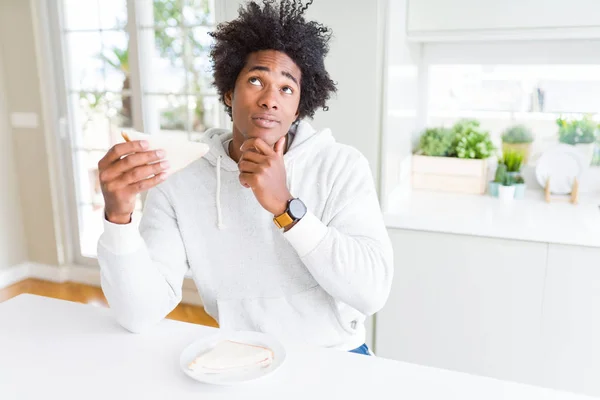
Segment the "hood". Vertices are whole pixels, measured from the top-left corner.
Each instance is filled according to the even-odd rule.
[[[295,127],[293,126],[289,133],[291,142],[284,156],[284,160],[287,162],[291,161],[310,149],[316,146],[322,146],[335,141],[329,128],[321,131],[316,131],[307,121],[300,121]],[[210,148],[208,153],[203,157],[212,165],[216,167],[221,156],[220,168],[231,172],[239,170],[236,162],[228,156],[224,148],[224,143],[232,138],[232,132],[229,130],[217,128],[206,130],[202,141],[208,144]]]
[[[232,132],[225,129],[214,128],[206,131],[202,141],[209,145],[210,150],[204,157],[211,165],[215,167],[215,171],[217,184],[215,198],[217,217],[217,224],[219,229],[226,229],[223,223],[221,201],[221,170],[232,172],[239,171],[237,163],[227,155],[224,147],[224,143],[232,138]],[[290,144],[284,156],[289,180],[288,184],[291,185],[294,177],[293,169],[290,164],[295,159],[311,149],[335,142],[331,132],[328,128],[321,131],[317,131],[307,122],[301,121],[289,131],[291,144]]]

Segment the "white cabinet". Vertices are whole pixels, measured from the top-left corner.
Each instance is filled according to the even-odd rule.
[[[376,351],[378,356],[419,364],[455,370],[600,397],[600,248],[528,242],[409,230],[389,229],[395,252],[395,276],[390,297],[385,307],[377,314],[375,336]]]
[[[600,249],[570,246],[550,245],[546,280],[543,312],[542,339],[544,354],[544,373],[547,385],[555,388],[600,396]]]
[[[379,356],[415,363],[517,381],[539,384],[542,378],[539,370],[541,313],[547,250],[547,244],[415,231],[391,229],[390,234],[394,246],[395,272],[391,295],[384,309],[378,313],[376,327],[376,349]]]
[[[483,39],[530,39],[597,38],[600,34],[600,3],[596,0],[513,0],[496,1],[475,0],[409,0],[408,8],[407,33],[414,39],[423,41],[454,40],[463,36],[466,40]]]

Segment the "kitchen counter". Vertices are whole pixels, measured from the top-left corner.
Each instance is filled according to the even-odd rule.
[[[600,196],[581,196],[579,204],[574,205],[565,201],[545,203],[543,191],[528,190],[524,199],[506,203],[487,195],[469,195],[413,190],[405,188],[399,188],[389,196],[388,208],[384,214],[385,221],[388,228],[416,230],[518,240],[583,246],[600,247]]]

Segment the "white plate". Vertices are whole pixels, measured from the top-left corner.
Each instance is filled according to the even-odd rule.
[[[169,161],[171,167],[168,171],[169,176],[170,175],[184,168],[191,163],[204,156],[209,150],[209,146],[204,143],[190,141],[185,137],[178,138],[173,136],[153,135],[146,134],[134,131],[125,131],[130,140],[148,140],[151,150],[161,149],[165,151],[166,155],[165,159]]]
[[[205,383],[221,385],[230,385],[255,380],[271,374],[281,366],[287,356],[283,345],[272,336],[259,332],[241,331],[233,332],[219,331],[217,334],[196,340],[184,349],[180,357],[180,367],[185,374],[198,381]],[[266,347],[272,350],[274,355],[273,360],[268,367],[258,367],[232,373],[209,374],[191,371],[188,366],[197,356],[209,350],[219,342],[225,340],[229,340]]]
[[[536,177],[538,182],[542,187],[546,187],[546,181],[549,180],[551,193],[558,194],[567,194],[571,193],[575,178],[581,179],[582,174],[586,169],[585,161],[582,155],[574,146],[563,144],[558,144],[542,154],[537,163],[536,170]]]

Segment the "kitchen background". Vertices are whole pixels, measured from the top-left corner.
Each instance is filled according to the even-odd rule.
[[[369,322],[369,341],[378,356],[600,396],[600,209],[600,129],[600,2],[593,0],[375,0],[316,0],[307,14],[331,27],[335,33],[327,66],[340,89],[328,112],[318,113],[313,124],[331,128],[338,141],[357,147],[369,159],[395,251],[395,280],[388,305]],[[210,84],[209,32],[218,22],[235,17],[239,0],[2,0],[0,8],[0,289],[29,276],[58,281],[71,280],[96,285],[100,282],[94,248],[102,227],[102,198],[97,181],[97,160],[119,139],[120,131],[130,129],[194,140],[208,127],[229,125]],[[186,279],[184,301],[199,303],[193,284]],[[543,191],[549,181],[548,199]]]

